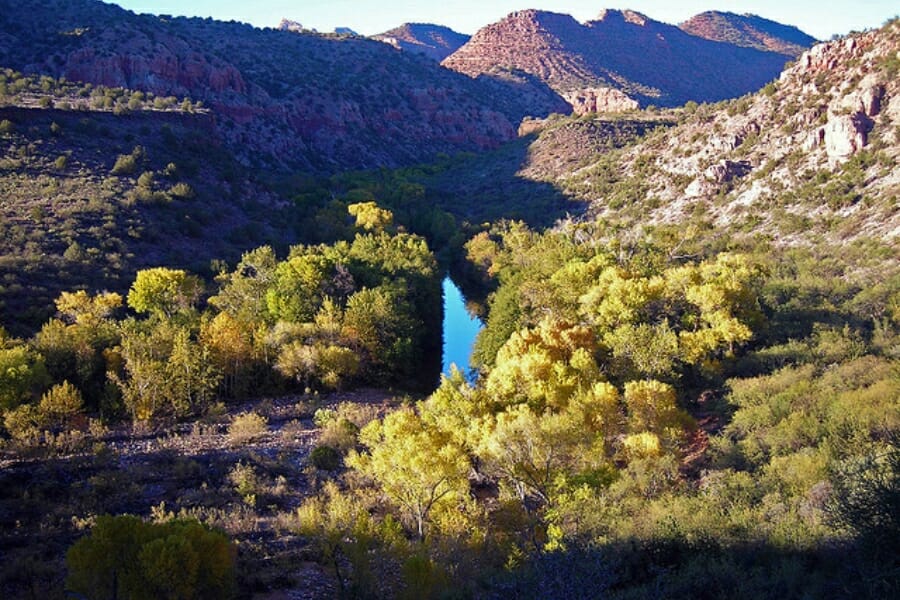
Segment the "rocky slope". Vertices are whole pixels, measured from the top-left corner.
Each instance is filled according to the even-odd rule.
[[[246,165],[274,165],[319,172],[353,168],[400,165],[425,160],[439,153],[490,148],[515,136],[515,125],[525,111],[511,94],[497,95],[497,89],[438,67],[434,62],[411,53],[399,53],[382,43],[354,37],[317,35],[256,28],[233,22],[138,15],[94,0],[1,1],[0,6],[0,64],[28,72],[111,86],[121,86],[161,95],[187,96],[203,102],[214,115],[217,131]]]
[[[461,47],[469,40],[470,36],[456,32],[449,28],[433,24],[411,23],[406,23],[398,27],[374,36],[373,39],[384,42],[404,51],[421,54],[438,62],[442,61]]]
[[[760,93],[713,105],[692,106],[667,113],[681,121],[677,126],[660,129],[623,149],[597,152],[566,169],[554,168],[554,158],[535,142],[521,175],[557,185],[570,195],[590,203],[589,216],[628,227],[656,223],[705,223],[730,236],[764,236],[779,244],[826,243],[832,246],[871,240],[900,252],[900,105],[900,21],[895,20],[881,29],[814,46]],[[558,138],[561,122],[585,135],[590,118],[546,123],[537,141]]]
[[[692,35],[715,41],[730,43],[739,46],[780,53],[794,59],[818,41],[795,27],[786,25],[751,14],[740,15],[728,12],[709,11],[697,15],[679,25],[681,29]]]
[[[545,83],[562,95],[580,112],[630,110],[638,101],[641,105],[676,106],[691,100],[709,102],[737,96],[758,89],[778,75],[786,62],[785,55],[700,38],[632,11],[604,10],[596,20],[580,24],[572,16],[533,10],[514,12],[503,20],[482,29],[466,44],[441,64],[474,77],[481,75],[494,76],[507,72],[525,72]]]

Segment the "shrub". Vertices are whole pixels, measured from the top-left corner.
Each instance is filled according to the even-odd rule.
[[[183,182],[179,182],[170,188],[169,193],[174,197],[182,199],[191,199],[194,195],[194,191],[190,185]]]
[[[32,404],[26,404],[5,413],[4,420],[4,426],[11,437],[18,442],[27,445],[35,442],[41,436],[40,425],[40,417],[37,407]]]
[[[268,432],[268,424],[266,418],[256,413],[248,412],[235,416],[228,429],[228,436],[230,441],[234,444],[243,444],[258,438]]]
[[[80,391],[67,381],[54,386],[41,397],[39,408],[41,418],[47,423],[60,426],[82,411],[83,401]]]
[[[155,174],[151,171],[144,171],[139,177],[137,181],[137,185],[142,188],[150,189],[153,185],[155,178]]]
[[[341,464],[341,458],[340,454],[336,449],[326,445],[319,445],[311,452],[310,461],[315,468],[322,470],[333,471],[338,469]]]
[[[147,523],[132,515],[100,516],[88,537],[81,538],[69,549],[66,558],[69,574],[66,584],[69,590],[95,600],[122,598],[137,600],[157,598],[202,599],[229,598],[234,596],[236,550],[223,533],[209,529],[196,520],[181,520],[164,523]]]
[[[245,498],[255,496],[263,490],[263,483],[252,465],[239,463],[232,468],[227,477],[237,493]]]
[[[145,149],[141,146],[136,146],[130,155],[119,155],[111,171],[111,175],[129,175],[135,173],[139,165],[143,160],[145,156]]]
[[[136,171],[137,165],[136,159],[131,155],[119,155],[111,171],[111,174],[116,175],[125,175],[132,174]]]

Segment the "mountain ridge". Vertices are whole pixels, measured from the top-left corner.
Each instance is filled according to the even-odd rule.
[[[785,55],[702,38],[634,11],[603,10],[596,19],[580,24],[570,15],[532,9],[510,13],[507,17],[480,30],[460,49],[443,61],[442,65],[473,77],[494,75],[499,72],[520,71],[534,76],[562,95],[583,94],[587,90],[617,90],[642,105],[676,106],[691,100],[699,102],[716,101],[754,91],[779,75],[787,59]],[[632,108],[628,103],[610,102],[601,99],[599,105],[609,104],[611,110]],[[577,108],[579,103],[569,100]]]

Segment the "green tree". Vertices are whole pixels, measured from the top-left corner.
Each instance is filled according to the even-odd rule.
[[[204,410],[215,397],[216,391],[221,380],[221,372],[211,358],[211,353],[207,347],[192,340],[188,330],[182,329],[175,334],[171,352],[166,363],[167,398],[177,416],[184,416]]]
[[[90,534],[76,542],[67,552],[66,561],[69,570],[67,588],[95,600],[147,600],[162,599],[181,600],[230,598],[234,595],[236,550],[224,534],[209,529],[196,521],[182,520],[158,524],[145,522],[134,516],[99,516]]]
[[[349,298],[344,317],[342,334],[346,338],[364,349],[377,374],[385,376],[411,374],[418,363],[414,353],[418,345],[419,325],[412,317],[412,310],[402,294],[395,287],[379,287],[372,289],[364,289],[357,292]]]
[[[319,249],[309,248],[296,253],[286,261],[279,263],[275,269],[272,284],[268,290],[266,298],[268,311],[277,319],[296,323],[311,322],[318,311],[326,294],[326,288],[335,269],[335,261]]]
[[[274,252],[270,246],[264,246],[246,253],[231,274],[222,273],[217,278],[220,284],[220,289],[218,294],[210,298],[209,303],[243,323],[269,323],[272,319],[268,310],[267,293],[274,279],[275,270],[278,262]]]
[[[43,359],[40,355],[23,345],[6,348],[0,348],[0,408],[8,410],[38,397],[46,386],[50,383]]]

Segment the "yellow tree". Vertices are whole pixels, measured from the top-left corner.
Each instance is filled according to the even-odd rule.
[[[564,406],[578,390],[589,388],[601,376],[593,357],[596,347],[594,334],[589,327],[574,325],[564,321],[549,318],[541,321],[537,327],[522,330],[513,334],[498,352],[495,366],[487,378],[485,389],[490,397],[501,404],[527,402],[539,409],[548,406],[558,408]]]
[[[675,443],[682,438],[686,427],[692,423],[690,416],[677,407],[675,390],[671,385],[652,380],[629,381],[625,385],[624,399],[628,416],[628,427],[631,433],[638,434],[649,432],[657,436],[664,442]]]
[[[237,319],[227,312],[221,312],[211,319],[207,319],[201,324],[200,339],[201,346],[209,350],[211,359],[222,373],[224,378],[224,388],[229,394],[240,395],[248,391],[249,383],[247,375],[255,361],[260,359],[254,340],[257,332],[252,325]]]
[[[572,411],[536,413],[526,405],[520,403],[494,416],[488,416],[479,422],[476,453],[484,462],[485,467],[511,484],[516,496],[523,502],[530,494],[548,506],[553,504],[556,493],[570,475],[595,469],[606,463],[603,434],[584,427],[584,414]]]
[[[419,538],[424,539],[427,521],[434,510],[452,508],[467,497],[468,491],[467,475],[470,468],[469,460],[460,447],[447,434],[425,424],[412,408],[403,408],[388,415],[381,421],[374,421],[361,430],[360,440],[367,449],[364,453],[351,452],[347,460],[350,466],[373,479],[390,500],[400,509],[404,518],[412,524]]]
[[[387,229],[392,226],[394,217],[393,213],[389,210],[380,208],[374,201],[351,204],[347,207],[350,215],[356,217],[356,226],[369,231],[381,231]]]
[[[82,290],[74,292],[62,292],[55,303],[57,309],[63,318],[68,322],[86,326],[92,326],[110,317],[114,311],[122,306],[122,298],[120,294],[107,292],[91,296]]]

